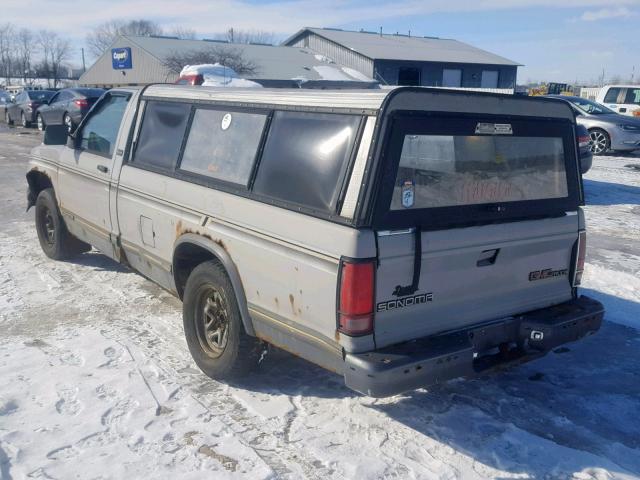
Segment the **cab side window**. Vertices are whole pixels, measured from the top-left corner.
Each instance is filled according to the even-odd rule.
[[[79,134],[79,141],[80,149],[99,155],[107,157],[111,157],[113,154],[121,121],[128,101],[128,96],[112,94],[107,94],[94,110],[89,118],[85,121]]]
[[[621,89],[619,88],[610,88],[606,94],[604,100],[605,103],[617,103],[617,99],[619,95]]]

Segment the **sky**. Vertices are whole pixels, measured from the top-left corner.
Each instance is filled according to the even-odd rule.
[[[87,33],[104,21],[116,18],[125,20],[143,18],[155,21],[167,30],[180,26],[194,29],[199,37],[206,38],[230,28],[273,32],[280,41],[306,26],[378,31],[381,27],[385,33],[407,33],[457,39],[523,64],[518,73],[518,84],[533,81],[550,81],[587,83],[598,81],[604,72],[605,80],[618,75],[627,80],[635,70],[635,79],[640,78],[640,0],[388,0],[211,0],[189,1],[163,0],[2,0],[0,7],[0,24],[7,22],[36,29],[49,29],[71,39],[75,47],[73,63],[80,65],[80,51]]]

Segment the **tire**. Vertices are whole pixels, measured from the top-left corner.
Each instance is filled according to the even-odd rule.
[[[36,228],[40,245],[44,253],[50,258],[57,260],[61,260],[77,254],[85,252],[91,249],[90,245],[74,237],[69,233],[59,212],[53,190],[54,189],[48,188],[41,191],[37,198],[35,206],[35,216]]]
[[[63,124],[66,126],[69,133],[72,133],[75,127],[72,120],[70,116],[66,112],[63,116]]]
[[[37,127],[39,131],[44,131],[46,127],[46,126],[43,119],[42,118],[41,114],[37,114]]]
[[[589,131],[591,142],[591,150],[594,155],[602,155],[609,150],[611,145],[610,138],[607,132],[601,129],[595,128],[590,130]]]
[[[216,261],[207,261],[197,266],[188,277],[183,300],[183,320],[186,339],[191,354],[198,367],[209,377],[216,380],[229,380],[244,376],[256,367],[262,350],[262,342],[246,334],[232,285],[223,267]]]
[[[13,121],[11,119],[8,111],[5,111],[5,119],[6,123],[8,126],[13,125]]]
[[[31,124],[31,122],[27,121],[26,117],[24,113],[25,112],[21,112],[21,124],[24,128],[28,128]]]

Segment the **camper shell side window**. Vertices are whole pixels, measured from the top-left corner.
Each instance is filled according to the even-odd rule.
[[[133,153],[127,164],[194,183],[342,224],[353,224],[353,219],[341,217],[338,213],[347,188],[350,174],[365,123],[363,115],[337,112],[289,110],[276,107],[271,108],[227,106],[223,104],[193,103],[186,100],[143,97],[132,133]]]

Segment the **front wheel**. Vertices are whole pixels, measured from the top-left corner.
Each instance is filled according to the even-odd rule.
[[[23,111],[21,114],[21,124],[24,128],[28,128],[30,126],[30,122],[27,119]]]
[[[5,121],[8,126],[13,125],[13,121],[11,119],[8,111],[5,111]]]
[[[610,138],[608,134],[604,130],[600,129],[593,129],[589,130],[591,146],[591,150],[594,155],[602,155],[610,149]]]
[[[59,212],[52,188],[41,190],[37,198],[35,206],[35,216],[36,228],[39,242],[44,253],[50,258],[57,260],[61,260],[73,255],[85,252],[91,249],[91,246],[73,236],[69,233]]]
[[[257,366],[259,357],[262,350],[260,341],[246,334],[243,326],[240,312],[232,285],[222,266],[217,261],[207,261],[197,266],[190,275],[186,284],[183,302],[183,318],[186,340],[193,359],[201,370],[208,376],[217,380],[223,380],[241,377]]]
[[[39,131],[44,131],[45,127],[44,121],[43,120],[41,114],[38,114],[37,117],[37,127]]]

